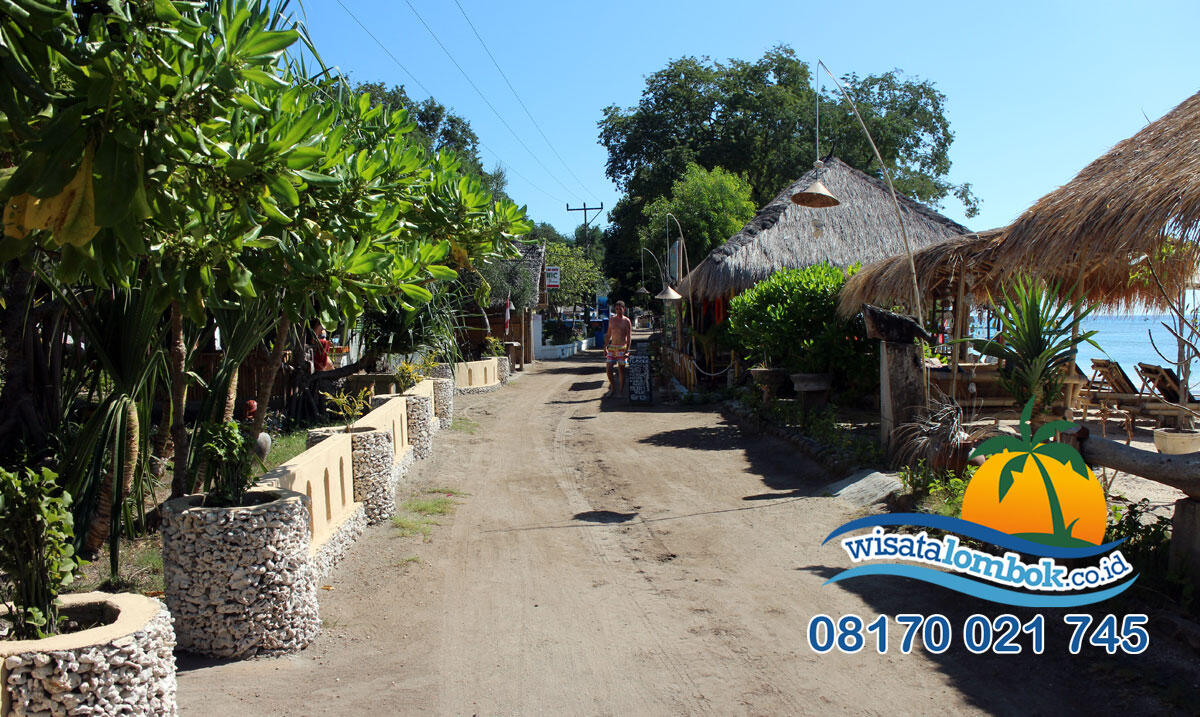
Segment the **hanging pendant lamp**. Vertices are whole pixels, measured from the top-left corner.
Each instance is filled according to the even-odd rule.
[[[659,300],[670,301],[681,300],[683,297],[670,286],[666,285],[654,298]]]
[[[811,208],[826,208],[839,205],[840,202],[826,187],[818,177],[806,189],[791,196],[791,201],[798,205]]]

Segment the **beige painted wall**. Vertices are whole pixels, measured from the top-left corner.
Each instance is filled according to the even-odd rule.
[[[351,442],[349,434],[339,433],[303,452],[288,462],[265,474],[260,481],[260,485],[270,485],[295,491],[309,496],[312,535],[310,552],[315,553],[355,511],[359,504],[353,501]]]
[[[457,387],[479,387],[493,385],[498,382],[498,359],[493,357],[477,361],[460,363],[456,367],[455,379]]]

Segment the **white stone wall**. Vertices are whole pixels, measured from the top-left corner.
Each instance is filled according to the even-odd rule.
[[[394,455],[394,444],[391,432],[383,429],[352,434],[352,467],[354,500],[363,503],[367,524],[376,524],[388,519],[395,513],[395,502],[396,486],[393,473]]]
[[[144,596],[116,596],[151,601],[156,608],[149,611],[151,617],[134,630],[97,644],[44,651],[32,650],[14,653],[3,658],[4,683],[0,688],[6,691],[7,716],[46,715],[176,715],[176,666],[174,656],[175,641],[171,615],[159,601]],[[73,635],[64,635],[27,643],[69,643]],[[105,598],[96,596],[97,603]]]
[[[316,570],[310,555],[310,518],[308,497],[291,491],[252,491],[274,497],[270,502],[245,507],[223,508],[199,508],[203,496],[190,496],[167,502],[162,509],[163,566],[166,601],[176,621],[175,628],[180,649],[218,657],[243,658],[262,653],[282,653],[300,650],[317,637],[320,627],[316,590]]]

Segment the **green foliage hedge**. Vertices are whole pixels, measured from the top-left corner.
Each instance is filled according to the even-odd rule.
[[[835,390],[857,396],[874,391],[878,380],[877,346],[867,340],[861,315],[845,321],[836,314],[838,292],[858,267],[846,271],[825,263],[800,269],[781,270],[733,299],[730,304],[729,335],[743,357],[753,362],[786,369],[790,372],[831,373]]]

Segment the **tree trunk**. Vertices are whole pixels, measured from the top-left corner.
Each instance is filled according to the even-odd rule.
[[[125,461],[120,467],[120,494],[115,496],[118,455],[113,457],[113,465],[107,472],[98,492],[96,509],[82,547],[85,556],[94,556],[107,539],[113,535],[112,519],[114,507],[120,511],[120,506],[114,506],[114,502],[128,495],[131,488],[139,456],[140,434],[140,424],[136,402],[129,400],[125,409],[126,431],[124,449]],[[117,572],[117,551],[113,548],[110,552],[110,572],[115,576]]]
[[[188,440],[184,418],[187,387],[186,364],[186,351],[183,332],[183,319],[179,304],[177,300],[171,304],[170,321],[169,362],[171,385],[171,432],[174,445],[174,461],[171,497],[179,497],[185,495],[189,488],[187,477]]]
[[[277,376],[281,368],[283,355],[291,326],[289,317],[285,314],[280,317],[277,327],[275,341],[268,363],[269,371],[261,385],[257,399],[257,410],[250,434],[254,438],[263,432],[271,396]]]
[[[1081,435],[1080,451],[1086,463],[1091,466],[1100,466],[1110,468],[1158,482],[1179,489],[1194,499],[1200,499],[1200,453],[1177,455],[1167,455],[1128,446],[1118,442],[1099,437]]]
[[[229,381],[226,398],[221,420],[223,422],[228,422],[234,420],[234,414],[236,403],[239,379],[240,367],[233,371]]]

